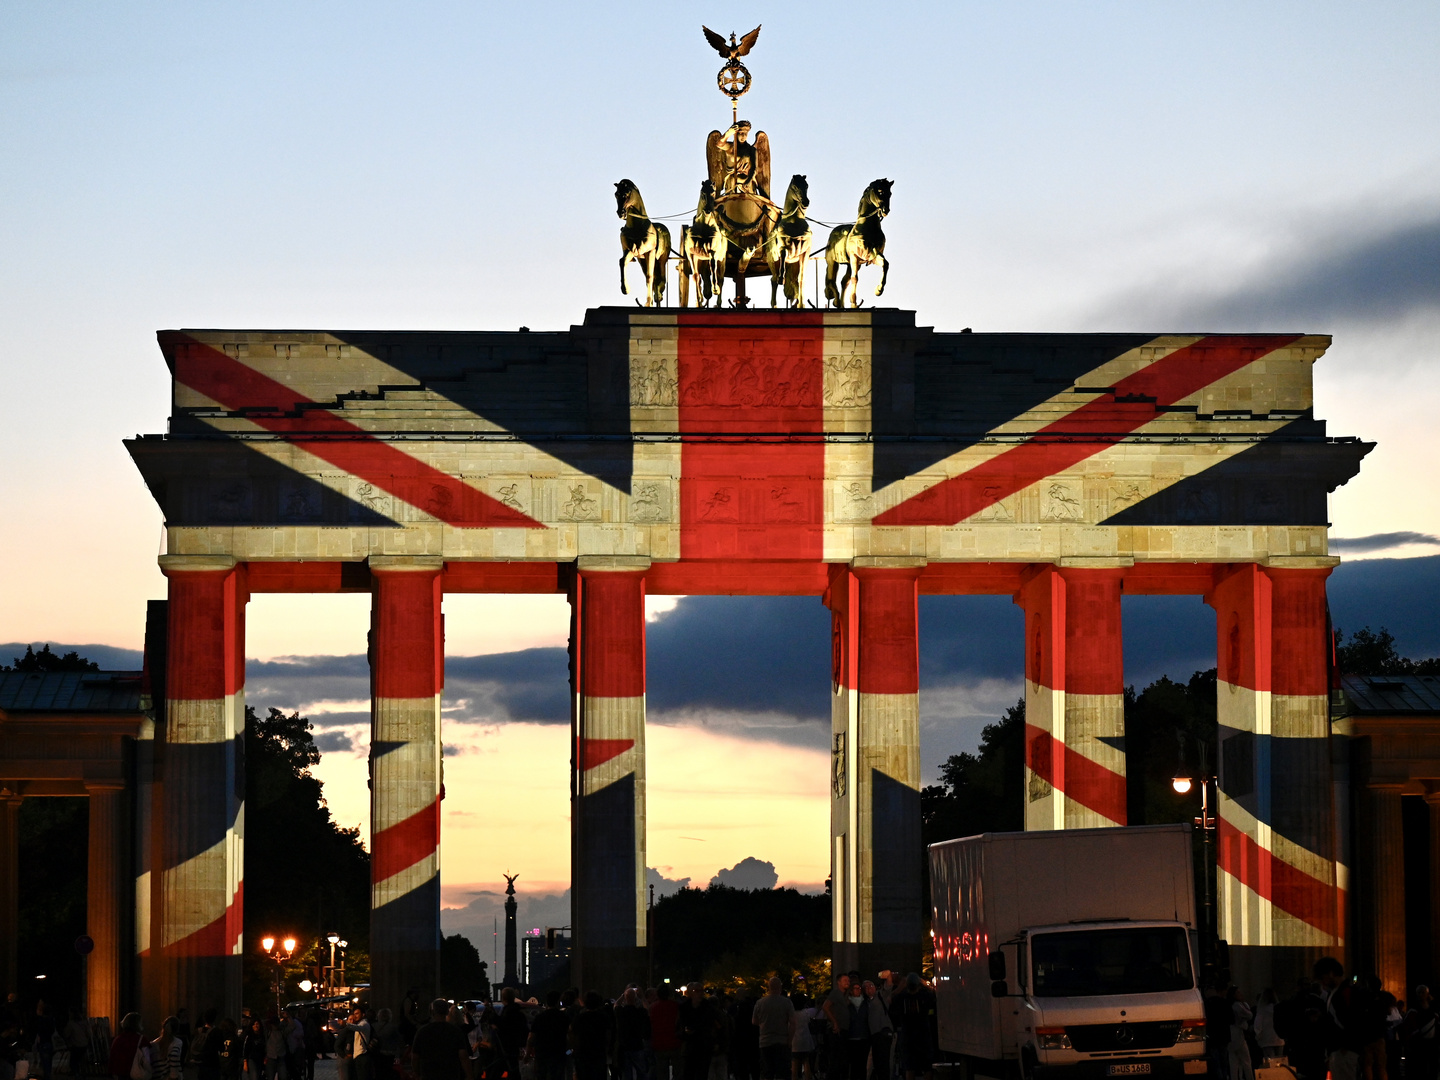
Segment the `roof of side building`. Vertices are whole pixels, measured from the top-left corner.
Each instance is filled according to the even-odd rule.
[[[1344,675],[1341,680],[1348,706],[1347,713],[1354,716],[1375,715],[1430,715],[1440,713],[1440,676],[1399,675],[1395,676],[1370,676]]]
[[[0,710],[11,712],[137,712],[141,709],[142,672],[136,671],[42,672],[0,672]]]

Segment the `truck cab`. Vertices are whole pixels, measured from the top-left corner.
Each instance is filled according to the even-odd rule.
[[[1036,1080],[1072,1076],[1084,1080],[1121,1076],[1176,1077],[1205,1073],[1205,1032],[1203,1008],[1187,926],[1177,922],[1113,920],[1025,928],[1012,945],[1002,950],[1003,961],[992,962],[992,974],[1013,970],[1013,979],[997,978],[991,992],[1010,1000],[1009,1018],[1023,1076]]]

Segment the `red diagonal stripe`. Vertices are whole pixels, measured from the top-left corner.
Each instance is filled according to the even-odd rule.
[[[380,882],[414,865],[435,851],[439,847],[440,833],[439,801],[437,800],[416,814],[372,835],[372,881]]]
[[[1036,432],[1030,439],[963,474],[946,480],[873,518],[875,525],[954,525],[1004,498],[1093,456],[1156,417],[1156,408],[1169,406],[1264,356],[1297,340],[1300,335],[1208,337],[1186,346],[1121,380],[1110,394],[1097,398]],[[1155,400],[1131,402],[1116,399],[1135,396]]]
[[[1051,784],[1058,793],[1062,793],[1089,809],[1122,826],[1127,823],[1126,777],[1092,761],[1071,748],[1058,743],[1050,733],[1033,725],[1026,724],[1026,756],[1030,769]],[[1062,777],[1056,778],[1056,756],[1061,756]]]
[[[1310,875],[1277,857],[1229,821],[1221,817],[1218,828],[1219,836],[1218,867],[1286,913],[1333,937],[1338,937],[1336,930],[1343,907],[1343,894],[1337,894],[1336,887]]]
[[[636,744],[634,739],[581,739],[581,771],[588,771],[630,750]]]
[[[176,941],[165,949],[167,955],[181,957],[222,957],[231,955],[243,929],[243,881],[237,889],[224,914],[205,926]]]
[[[504,527],[545,528],[542,524],[379,439],[363,429],[326,411],[314,410],[295,416],[252,414],[245,418],[266,430],[283,436],[285,440],[455,527]],[[176,351],[175,374],[177,381],[232,410],[267,408],[286,413],[316,402],[206,344],[191,340]],[[339,440],[306,438],[315,435],[344,435],[353,437]]]

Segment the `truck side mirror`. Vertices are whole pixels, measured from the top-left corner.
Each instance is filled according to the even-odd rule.
[[[1007,983],[1003,979],[994,981],[991,983],[991,994],[992,998],[1003,998],[1009,996]]]
[[[989,979],[1003,982],[1007,978],[1006,959],[1003,952],[990,952],[987,959]]]

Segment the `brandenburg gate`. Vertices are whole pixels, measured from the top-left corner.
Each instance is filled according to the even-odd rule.
[[[380,1005],[435,987],[439,932],[444,597],[456,593],[564,593],[571,603],[573,982],[609,993],[644,974],[646,594],[813,595],[833,612],[831,846],[836,964],[917,968],[923,940],[917,605],[920,594],[1009,594],[1025,611],[1027,829],[1062,829],[1126,823],[1121,600],[1126,594],[1199,594],[1217,611],[1220,721],[1219,922],[1236,967],[1266,984],[1343,940],[1346,869],[1337,862],[1327,716],[1327,494],[1354,475],[1371,444],[1329,437],[1312,412],[1311,373],[1329,339],[1302,335],[944,333],[916,325],[913,313],[891,309],[758,311],[752,309],[594,308],[580,325],[554,332],[164,331],[158,339],[174,380],[169,430],[126,443],[167,521],[168,628],[151,773],[140,771],[154,835],[138,877],[143,982],[159,1000],[238,1015],[243,899],[243,721],[246,600],[261,592],[367,592],[371,597],[372,998]]]

